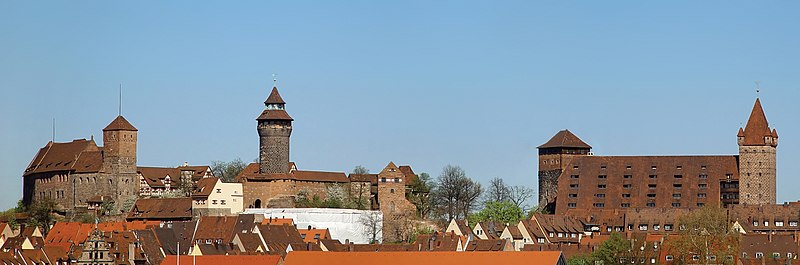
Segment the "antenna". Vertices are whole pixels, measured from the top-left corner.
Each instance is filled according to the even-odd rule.
[[[273,80],[273,87],[276,87],[277,85],[277,74],[272,73],[274,74],[272,74]]]
[[[55,142],[56,134],[56,120],[57,119],[53,118],[52,131],[52,142]]]
[[[121,116],[122,106],[122,86],[120,82],[119,87],[119,111],[118,115]]]

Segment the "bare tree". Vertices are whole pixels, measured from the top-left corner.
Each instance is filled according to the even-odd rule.
[[[515,185],[517,186],[512,186],[508,188],[508,194],[507,196],[509,201],[524,211],[526,211],[529,206],[525,203],[533,197],[534,193],[533,189],[519,185]]]
[[[369,169],[366,168],[360,165],[358,165],[353,169],[352,174],[361,174],[361,175],[365,174],[369,174]]]
[[[489,186],[487,187],[486,198],[485,197],[486,202],[501,202],[506,201],[510,199],[508,195],[510,191],[509,187],[504,183],[503,179],[499,177],[496,177],[489,181]]]
[[[229,162],[214,160],[216,161],[212,161],[210,166],[215,177],[219,177],[224,182],[236,182],[236,178],[243,170],[248,165],[239,158],[237,158]]]
[[[378,237],[382,232],[382,215],[380,211],[370,211],[360,216],[359,223],[365,227],[365,231],[366,235],[370,238],[370,244],[374,244],[379,243]]]
[[[433,197],[433,201],[438,215],[446,220],[466,218],[471,211],[476,207],[483,190],[480,184],[467,177],[463,169],[457,166],[447,165],[443,170],[437,181],[435,188],[432,193]]]

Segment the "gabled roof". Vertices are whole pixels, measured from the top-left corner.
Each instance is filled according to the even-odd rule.
[[[193,190],[192,195],[193,198],[206,198],[213,192],[214,188],[219,181],[219,178],[215,177],[208,177],[210,178],[205,178],[198,180],[197,187]]]
[[[204,241],[209,239],[213,241],[214,240],[221,239],[224,244],[230,243],[233,239],[235,233],[234,229],[236,225],[237,216],[204,216],[199,219],[199,223],[196,230],[194,238],[195,241],[200,240]]]
[[[102,167],[102,155],[99,148],[93,140],[78,139],[71,142],[61,143],[50,142],[39,151],[26,169],[23,175],[26,176],[37,173],[60,171],[73,171],[77,173],[82,173],[99,172]]]
[[[538,148],[585,148],[589,149],[592,147],[586,143],[579,138],[568,130],[561,130],[547,142],[544,144],[539,146]]]
[[[744,131],[744,145],[752,146],[755,145],[768,145],[763,138],[767,136],[773,137],[773,131],[770,130],[767,119],[764,112],[761,104],[760,99],[757,99],[752,110]],[[777,136],[776,130],[774,133],[775,137]]]
[[[128,220],[187,220],[192,218],[192,202],[191,198],[153,198],[151,199],[138,199],[135,203],[127,217]]]
[[[116,118],[108,125],[102,130],[104,131],[138,131],[135,127],[122,116],[121,115]]]

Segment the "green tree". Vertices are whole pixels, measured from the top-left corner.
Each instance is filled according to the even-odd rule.
[[[567,260],[567,265],[594,265],[594,261],[593,260],[589,254],[578,254],[573,256]]]
[[[56,208],[56,203],[52,200],[48,199],[44,199],[35,203],[31,205],[27,208],[27,212],[29,216],[29,225],[39,226],[45,234],[49,231],[50,225],[54,222],[54,218],[52,214]]]
[[[219,177],[224,182],[236,182],[236,178],[243,170],[248,165],[239,158],[237,158],[229,162],[221,161],[218,160],[212,161],[210,166],[215,177]]]
[[[605,264],[613,264],[618,263],[619,259],[623,254],[627,253],[630,249],[630,242],[621,235],[619,233],[613,232],[610,237],[599,246],[596,250],[591,253],[590,257],[592,261],[599,261]]]
[[[477,222],[492,221],[503,223],[514,223],[519,220],[523,215],[523,211],[513,203],[508,201],[504,201],[498,202],[494,201],[490,201],[485,204],[483,209],[469,217],[471,225]]]
[[[429,174],[427,173],[421,173],[415,180],[408,184],[411,191],[407,195],[407,199],[415,205],[417,209],[417,214],[422,218],[428,218],[432,209],[430,199],[430,195],[433,183]]]
[[[714,263],[733,264],[733,259],[727,258],[734,256],[739,248],[738,243],[738,234],[730,230],[728,226],[727,217],[725,209],[718,207],[710,206],[706,206],[685,215],[679,219],[679,227],[677,237],[667,242],[669,248],[671,253],[676,259],[676,263],[680,264],[690,262],[704,264]],[[697,255],[701,261],[693,261],[691,257]],[[715,256],[717,259],[712,261],[707,257]]]

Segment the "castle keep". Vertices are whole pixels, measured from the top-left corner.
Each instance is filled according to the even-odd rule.
[[[139,184],[136,165],[137,135],[138,130],[133,126],[122,116],[119,116],[103,129],[103,142],[105,146],[98,146],[93,139],[81,139],[65,143],[48,142],[36,155],[23,173],[23,203],[27,205],[46,199],[56,202],[59,208],[64,211],[70,211],[76,208],[86,208],[91,203],[102,203],[110,200],[114,202],[115,213],[123,203],[131,203],[137,198],[139,191]]]
[[[725,206],[737,204],[763,205],[776,203],[776,149],[778,141],[777,131],[769,128],[760,100],[757,99],[745,128],[740,128],[738,135],[739,155],[683,156],[594,156],[591,152],[591,147],[568,130],[558,132],[553,138],[539,147],[539,201],[549,212],[577,216],[596,221],[633,209],[657,208],[662,209],[695,209],[706,205]]]

